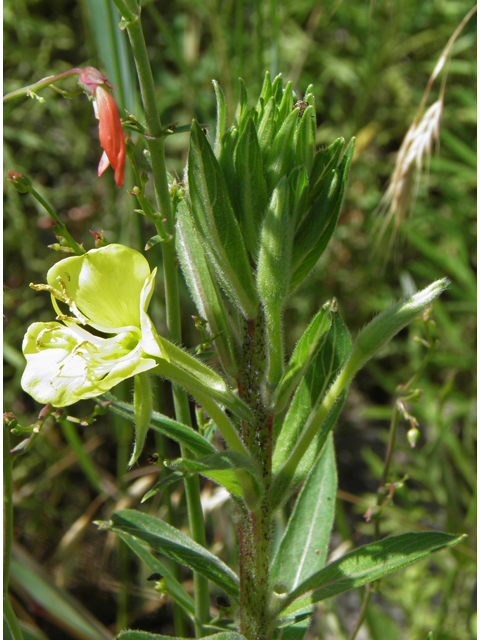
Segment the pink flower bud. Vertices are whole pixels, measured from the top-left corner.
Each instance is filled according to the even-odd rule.
[[[102,175],[109,165],[114,169],[116,185],[120,188],[124,183],[124,171],[126,152],[125,139],[117,106],[113,97],[108,87],[115,88],[100,71],[92,67],[86,67],[79,76],[79,84],[85,91],[93,96],[95,113],[99,121],[99,136],[101,145],[104,150],[98,166],[98,176]]]

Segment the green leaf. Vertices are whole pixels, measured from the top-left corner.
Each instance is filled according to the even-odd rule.
[[[334,518],[337,480],[333,440],[330,436],[307,478],[298,497],[272,564],[270,580],[272,585],[280,583],[290,592],[314,573],[323,567],[327,554],[329,540]]]
[[[218,280],[232,300],[241,310],[247,320],[256,317],[258,301],[248,257],[238,223],[235,217],[228,195],[225,180],[219,165],[203,132],[195,120],[192,127],[188,164],[188,184],[193,216],[208,260]]]
[[[275,392],[272,402],[272,408],[275,413],[281,412],[286,406],[293,392],[303,376],[305,371],[324,343],[331,325],[332,319],[332,308],[333,302],[327,302],[315,316],[305,331],[297,344],[288,364],[282,379]]]
[[[372,602],[370,602],[367,608],[366,615],[366,619],[370,634],[372,640],[384,640],[388,637],[388,640],[400,640],[400,636],[397,622],[389,616]]]
[[[27,593],[34,603],[45,611],[52,623],[62,628],[73,636],[82,640],[113,640],[113,634],[85,609],[81,603],[65,591],[55,585],[51,577],[29,556],[21,549],[17,547],[11,560],[10,571],[11,584],[15,591]]]
[[[261,110],[261,105],[265,106],[271,98],[272,94],[272,85],[269,72],[266,70],[264,81],[256,109],[259,114]]]
[[[185,279],[200,316],[207,320],[210,335],[217,336],[213,342],[225,372],[235,378],[237,374],[237,367],[235,359],[235,346],[227,311],[224,304],[218,287],[209,269],[204,252],[185,202],[181,201],[178,210],[176,241],[177,252]]]
[[[242,131],[243,129],[243,124],[247,109],[247,103],[248,99],[247,90],[244,82],[242,78],[239,78],[239,102],[238,102],[234,119],[237,124],[239,130]]]
[[[105,528],[114,531],[124,532],[145,543],[153,549],[177,562],[188,566],[212,581],[234,598],[238,600],[239,596],[239,580],[233,571],[218,558],[178,530],[155,517],[144,513],[132,510],[123,510],[113,514],[109,521],[101,524]]]
[[[294,247],[292,261],[294,271],[291,282],[290,291],[294,290],[305,278],[315,265],[327,246],[335,229],[338,220],[345,191],[348,174],[354,150],[354,141],[351,141],[338,168],[332,171],[324,184],[320,196],[312,205],[310,210],[298,229],[294,242]]]
[[[310,205],[317,200],[321,191],[330,172],[337,168],[345,141],[343,138],[337,138],[328,148],[320,149],[315,156],[312,169],[309,176],[310,188],[309,199],[308,199]]]
[[[240,215],[239,219],[246,247],[253,257],[257,259],[260,230],[268,200],[265,179],[263,173],[263,164],[261,152],[253,119],[249,117],[245,127],[238,140],[235,157],[235,164],[237,180],[240,186],[238,203]]]
[[[291,216],[292,216],[294,226],[296,227],[296,221],[302,217],[305,212],[309,188],[307,172],[304,166],[299,166],[292,170],[288,178],[289,184],[292,194],[293,203]]]
[[[283,79],[281,73],[275,77],[272,86],[272,95],[274,98],[278,106],[280,104],[283,96]]]
[[[213,453],[217,453],[215,447],[197,432],[193,429],[182,424],[153,410],[151,418],[150,427],[164,435],[187,447],[190,451],[196,455],[207,455]],[[115,413],[133,422],[135,421],[133,405],[119,400],[112,393],[106,393],[100,398],[110,401],[109,409]]]
[[[281,124],[292,111],[293,107],[293,100],[292,83],[293,82],[289,81],[286,86],[283,94],[282,100],[280,104],[277,119],[277,123]]]
[[[142,498],[141,503],[143,503],[155,495],[160,491],[171,485],[176,483],[184,479],[184,474],[179,472],[173,472],[169,473],[153,486]]]
[[[134,404],[135,426],[135,437],[134,450],[128,463],[129,468],[133,466],[140,456],[143,450],[147,433],[150,425],[152,410],[152,390],[150,376],[148,372],[143,372],[134,376]]]
[[[291,215],[292,196],[287,177],[283,176],[275,187],[264,217],[261,231],[260,244],[257,272],[257,291],[268,313],[278,314],[288,293],[291,271],[291,258],[294,230]]]
[[[216,134],[214,150],[217,157],[220,155],[221,141],[226,129],[226,102],[225,97],[221,88],[217,81],[213,79],[213,83],[215,91],[217,104],[217,111]]]
[[[128,630],[122,632],[116,636],[116,640],[183,640],[176,636],[174,637],[154,634],[147,632],[132,630]],[[246,640],[244,636],[234,632],[222,632],[212,635],[204,636],[203,640]]]
[[[295,165],[305,167],[309,176],[313,166],[314,154],[316,119],[314,108],[312,106],[308,106],[301,117],[300,123],[296,130],[295,139]]]
[[[116,533],[135,554],[138,557],[142,560],[152,573],[159,573],[164,577],[168,593],[190,616],[193,619],[195,615],[195,604],[193,600],[186,591],[169,570],[166,564],[151,554],[145,546],[133,537],[125,533],[117,531]]]
[[[281,178],[288,175],[293,167],[295,155],[294,142],[295,131],[299,120],[298,115],[300,110],[297,108],[292,111],[283,122],[272,143],[265,169],[268,191],[271,193]]]
[[[273,456],[273,474],[277,472],[287,459],[294,446],[305,427],[314,416],[324,397],[327,390],[335,379],[349,357],[351,350],[351,340],[348,332],[334,301],[331,316],[331,324],[325,341],[309,367],[296,392],[280,433],[277,440]]]
[[[261,492],[262,480],[260,473],[251,458],[239,452],[227,450],[215,454],[200,458],[192,459],[180,458],[170,461],[165,461],[165,464],[168,468],[186,473],[199,473],[216,481],[223,485],[232,493],[240,497],[244,497],[244,491],[240,480],[242,476],[239,472],[244,472],[248,474],[254,486],[257,495]]]
[[[257,126],[257,136],[263,159],[265,161],[271,149],[271,141],[272,141],[275,129],[275,98],[272,96],[265,105]]]
[[[291,613],[308,604],[312,604],[379,579],[395,571],[405,567],[428,556],[433,552],[456,545],[465,538],[464,534],[454,535],[438,532],[423,532],[419,533],[408,533],[392,537],[367,545],[347,554],[315,574],[301,584],[289,595],[280,615]]]

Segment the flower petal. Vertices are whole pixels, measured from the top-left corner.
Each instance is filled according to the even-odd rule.
[[[143,351],[147,354],[170,361],[170,357],[163,346],[163,340],[158,334],[150,318],[146,313],[154,290],[155,278],[157,269],[155,268],[145,282],[141,295],[140,313],[141,315],[141,328],[142,338],[141,343]]]
[[[117,106],[114,98],[109,90],[103,85],[98,85],[95,90],[95,99],[97,111],[99,119],[99,137],[101,145],[105,152],[112,167],[115,171],[115,180],[119,188],[123,185],[124,179],[124,169],[126,154],[125,137],[123,131]],[[99,176],[101,174],[99,164]]]
[[[104,151],[101,157],[98,167],[98,176],[100,177],[104,172],[110,165],[110,163],[107,155],[105,151]]]
[[[49,403],[56,407],[68,406],[80,400],[97,396],[108,390],[126,378],[153,368],[158,365],[154,359],[144,357],[139,343],[134,349],[129,349],[129,341],[135,343],[135,336],[127,333],[109,339],[97,338],[76,325],[64,326],[55,322],[49,323],[35,323],[29,327],[23,343],[23,350],[27,363],[21,382],[23,389],[38,401],[45,404]],[[138,343],[139,331],[136,339]]]
[[[50,269],[47,275],[48,284],[60,291],[64,288],[82,314],[87,317],[91,326],[106,333],[116,333],[127,328],[141,328],[140,312],[141,295],[144,284],[150,273],[150,268],[146,259],[141,253],[119,244],[113,244],[97,249],[93,249],[84,255],[66,258],[60,261]],[[55,300],[52,301],[59,315],[63,314]]]

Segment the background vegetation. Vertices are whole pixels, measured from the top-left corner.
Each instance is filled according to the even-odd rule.
[[[421,438],[413,451],[406,440],[407,423],[402,421],[390,479],[408,478],[382,513],[381,529],[384,534],[429,528],[470,535],[465,543],[383,580],[370,608],[363,638],[425,640],[431,630],[435,640],[466,640],[475,637],[474,601],[476,532],[475,425],[475,251],[476,119],[475,18],[468,24],[454,47],[446,88],[440,148],[432,157],[427,179],[421,181],[410,219],[402,222],[402,234],[393,251],[387,250],[387,237],[375,252],[375,215],[394,165],[394,156],[415,115],[427,81],[447,41],[472,4],[468,0],[286,1],[278,0],[177,0],[167,3],[144,0],[143,19],[163,123],[189,124],[193,116],[208,126],[210,138],[214,139],[215,99],[211,78],[219,79],[231,110],[237,101],[237,77],[243,77],[252,99],[259,93],[265,70],[292,80],[299,96],[314,83],[318,116],[317,144],[328,144],[339,136],[357,136],[357,150],[343,212],[332,242],[312,275],[290,301],[286,329],[290,350],[318,307],[334,295],[353,336],[373,314],[410,290],[447,275],[453,283],[433,308],[439,347],[420,380],[422,399],[408,407],[420,423]],[[145,573],[121,546],[91,523],[105,518],[120,504],[134,506],[158,475],[145,456],[140,467],[125,471],[132,440],[132,426],[107,413],[89,425],[47,422],[31,451],[15,462],[16,553],[12,579],[18,611],[49,638],[109,638],[105,630],[87,631],[87,614],[66,628],[61,615],[69,619],[67,591],[112,632],[128,626],[173,634],[171,604],[153,591]],[[96,170],[101,151],[91,105],[83,94],[68,101],[48,88],[42,92],[46,102],[20,98],[4,105],[4,169],[26,173],[66,223],[72,235],[88,249],[95,245],[89,230],[103,230],[107,239],[141,249],[154,233],[147,220],[134,212],[133,175],[126,173],[126,189],[117,190],[111,171],[98,180]],[[4,93],[72,67],[92,65],[103,71],[117,88],[118,103],[141,119],[138,92],[125,34],[117,30],[118,17],[112,4],[98,0],[5,0],[4,5]],[[355,381],[336,429],[340,489],[332,551],[370,542],[374,526],[362,517],[376,498],[396,388],[418,370],[426,349],[413,338],[424,334],[419,322],[401,334]],[[19,388],[24,364],[20,343],[30,322],[53,320],[49,298],[28,289],[29,282],[44,282],[47,269],[61,257],[46,247],[55,241],[48,218],[38,204],[6,183],[4,248],[5,406],[24,427],[36,421],[40,407]],[[359,609],[362,593],[352,592],[319,609],[311,637],[346,639]],[[229,507],[216,504],[217,489],[205,481],[203,492],[212,550],[233,563],[234,533]],[[181,484],[169,494],[161,494],[144,506],[180,524],[185,514]],[[188,133],[170,137],[167,147],[169,169],[181,178],[188,146]],[[201,342],[191,317],[195,309],[183,287],[184,343],[189,348]],[[174,456],[169,444],[151,437],[146,450]],[[165,414],[171,411],[168,388],[157,388],[157,405]],[[68,413],[81,419],[92,413],[94,403],[82,402]],[[160,331],[164,322],[164,310],[158,301],[152,312]],[[149,171],[139,139],[131,135],[143,169]],[[152,265],[160,261],[159,244],[146,253]],[[116,394],[129,400],[128,384]],[[439,85],[434,87],[431,102],[438,96]]]

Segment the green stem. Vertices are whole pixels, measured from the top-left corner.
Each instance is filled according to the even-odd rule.
[[[284,366],[284,344],[282,328],[282,314],[281,307],[266,313],[267,317],[267,324],[269,351],[269,359],[268,382],[273,389],[277,386],[283,376]]]
[[[158,209],[165,222],[163,227],[172,238],[170,242],[162,243],[168,337],[177,344],[181,342],[181,321],[178,283],[177,262],[174,239],[175,228],[168,185],[161,120],[158,108],[154,83],[140,19],[136,19],[126,25],[137,70],[145,113],[147,134],[146,140],[151,160],[155,193]],[[185,485],[191,534],[194,541],[202,545],[206,545],[204,518],[200,498],[199,480],[197,476],[192,476],[185,479]],[[202,624],[209,620],[209,606],[208,583],[206,578],[194,572],[195,598],[196,636],[200,638],[203,634]],[[177,386],[172,385],[176,418],[187,426],[191,425],[189,402],[186,393]],[[182,456],[188,457],[189,452],[182,447]],[[115,1],[121,11],[119,0]]]
[[[3,602],[3,614],[7,622],[10,631],[12,635],[13,640],[25,640],[17,618],[14,612],[9,599],[8,595],[4,595]]]
[[[4,501],[4,521],[3,542],[4,546],[3,555],[3,611],[14,640],[23,640],[23,635],[16,616],[9,600],[8,589],[10,573],[10,565],[13,541],[13,486],[12,463],[12,456],[10,452],[10,439],[8,426],[4,425],[3,432],[3,479]]]
[[[3,466],[4,500],[4,538],[3,542],[4,546],[3,557],[3,589],[4,597],[8,591],[8,587],[10,571],[10,563],[13,539],[13,487],[12,464],[12,456],[10,452],[10,439],[8,427],[4,425],[3,432]]]
[[[85,251],[72,237],[52,207],[31,185],[28,189],[28,191],[43,207],[52,218],[56,221],[55,230],[56,233],[64,238],[68,246],[72,248],[73,252],[77,255],[83,255]]]
[[[3,96],[3,103],[18,97],[27,96],[36,92],[36,91],[51,85],[58,80],[71,75],[82,73],[82,69],[76,68],[54,76],[49,76],[37,82],[13,91]]]

